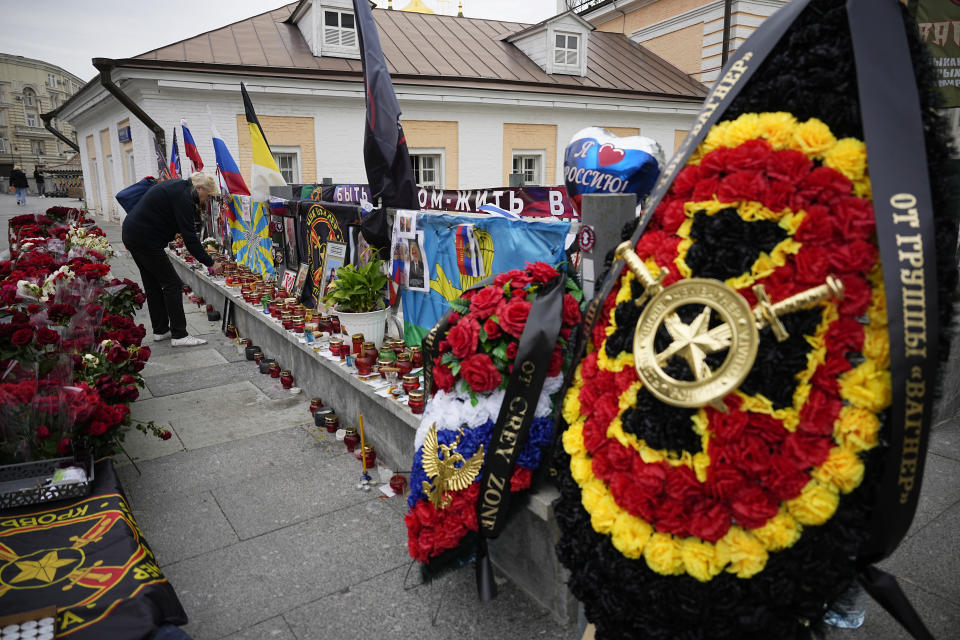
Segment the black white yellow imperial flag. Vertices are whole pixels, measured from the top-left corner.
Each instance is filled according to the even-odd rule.
[[[948,353],[947,327],[956,276],[952,259],[958,224],[947,209],[943,164],[950,155],[944,125],[934,108],[933,76],[911,19],[895,0],[795,0],[768,19],[725,65],[684,144],[664,171],[634,235],[620,246],[600,293],[588,309],[580,360],[563,400],[564,429],[557,453],[562,498],[556,513],[563,534],[557,552],[571,572],[570,586],[601,638],[804,638],[817,631],[829,604],[857,580],[918,638],[930,636],[894,582],[872,565],[891,554],[910,525],[919,493],[939,361]]]

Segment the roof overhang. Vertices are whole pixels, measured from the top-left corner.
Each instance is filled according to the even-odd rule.
[[[626,89],[600,88],[568,84],[515,81],[497,78],[474,78],[464,79],[438,76],[390,74],[394,84],[506,91],[520,91],[544,94],[556,93],[588,97],[631,98],[672,101],[688,103],[702,103],[703,95],[682,95],[666,93],[644,92]],[[204,74],[221,74],[242,77],[284,78],[305,80],[350,82],[362,85],[363,76],[361,71],[311,69],[295,67],[269,67],[129,58],[113,60],[113,67],[117,72],[139,70],[184,72]],[[65,109],[79,96],[87,92],[88,87],[99,84],[99,75],[60,108]]]

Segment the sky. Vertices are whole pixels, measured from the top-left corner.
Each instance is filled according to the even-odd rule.
[[[95,57],[111,58],[132,57],[151,50],[286,5],[282,0],[164,0],[160,3],[141,0],[44,0],[38,3],[27,1],[4,3],[2,26],[0,30],[0,52],[43,60],[61,67],[88,82],[97,72],[89,61]],[[463,0],[464,16],[530,23],[536,23],[556,14],[557,0]],[[424,4],[438,12],[456,14],[459,0],[423,0]],[[393,0],[394,9],[405,7],[409,0]],[[387,0],[377,0],[378,6],[387,7]]]

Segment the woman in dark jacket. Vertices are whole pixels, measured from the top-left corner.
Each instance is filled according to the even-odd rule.
[[[15,165],[11,171],[10,176],[10,185],[15,188],[18,205],[22,204],[26,204],[26,192],[28,185],[27,177],[21,169],[19,165]]]
[[[122,240],[139,268],[146,296],[155,341],[170,339],[173,347],[205,345],[205,340],[187,334],[182,298],[182,285],[164,249],[177,233],[181,234],[185,246],[198,261],[211,268],[214,275],[222,272],[222,264],[212,259],[204,250],[194,230],[194,218],[209,196],[217,193],[216,183],[212,175],[197,172],[187,180],[174,179],[157,183],[148,190],[125,218],[122,225]]]

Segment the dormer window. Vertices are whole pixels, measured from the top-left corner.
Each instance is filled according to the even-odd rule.
[[[548,74],[557,74],[585,76],[587,72],[588,42],[589,33],[595,28],[577,15],[574,11],[568,11],[504,37],[505,42],[512,43]]]
[[[580,37],[574,34],[555,33],[554,65],[557,71],[561,70],[565,67],[573,71],[579,71],[580,64],[579,47]]]
[[[357,46],[357,41],[354,16],[352,12],[326,9],[323,13],[323,49],[354,50]]]

